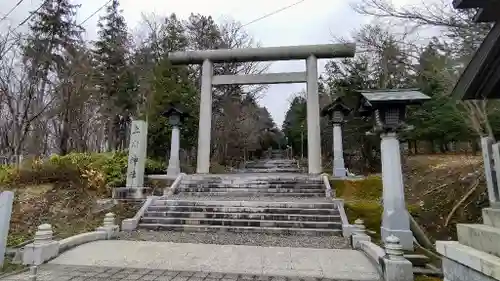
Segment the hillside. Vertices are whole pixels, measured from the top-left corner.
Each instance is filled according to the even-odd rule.
[[[456,240],[456,235],[455,223],[474,223],[481,222],[481,209],[488,205],[482,156],[448,155],[420,155],[407,157],[404,168],[407,204],[420,207],[414,218],[422,225],[433,240]]]

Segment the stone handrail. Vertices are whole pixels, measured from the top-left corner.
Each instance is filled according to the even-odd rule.
[[[174,182],[171,185],[169,189],[165,189],[164,194],[164,196],[170,196],[174,194],[182,179],[186,174],[184,173],[180,173],[176,178]]]
[[[325,197],[330,198],[334,198],[335,196],[334,192],[331,187],[328,174],[324,173],[325,174],[322,174],[323,183],[324,183],[326,189],[325,190]]]
[[[138,225],[140,219],[144,214],[148,207],[154,203],[157,200],[158,196],[148,196],[147,199],[143,205],[138,211],[132,218],[124,219],[122,222],[122,231],[132,231],[136,229]]]
[[[342,228],[343,237],[350,237],[351,233],[351,229],[352,227],[349,223],[347,216],[345,212],[344,205],[344,200],[342,199],[333,199],[333,203],[334,203],[336,207],[339,212],[340,218],[341,218]]]
[[[38,227],[33,242],[25,246],[22,252],[22,263],[25,265],[40,265],[56,257],[63,252],[74,247],[87,243],[100,240],[114,239],[119,231],[119,226],[115,224],[115,216],[112,212],[105,215],[103,226],[98,227],[95,231],[78,234],[58,241],[54,240],[52,228],[51,224],[43,224]]]
[[[356,248],[364,253],[371,261],[380,266],[382,264],[382,260],[383,258],[386,254],[385,250],[381,247],[370,241],[359,241]]]
[[[95,231],[91,232],[88,232],[79,234],[63,239],[59,241],[59,253],[61,253],[67,250],[85,243],[101,240],[106,240],[107,238],[107,233],[103,231]]]

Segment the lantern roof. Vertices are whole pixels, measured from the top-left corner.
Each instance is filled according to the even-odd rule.
[[[347,106],[343,101],[341,97],[336,97],[331,103],[323,108],[321,112],[321,116],[327,116],[332,117],[334,112],[339,111],[345,116],[349,115],[352,110],[352,109]]]

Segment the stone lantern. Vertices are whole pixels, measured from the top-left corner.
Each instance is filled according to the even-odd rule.
[[[337,96],[332,103],[328,105],[323,109],[321,113],[322,117],[328,116],[331,121],[333,125],[333,176],[338,177],[346,177],[347,174],[344,162],[343,149],[342,131],[341,126],[344,122],[345,117],[349,115],[351,111],[351,109],[345,105],[341,98]]]
[[[401,244],[405,250],[413,250],[413,235],[410,229],[409,216],[405,203],[403,178],[401,165],[400,144],[397,136],[398,132],[410,129],[405,123],[406,109],[407,105],[417,105],[431,98],[417,90],[374,90],[372,91],[361,91],[358,109],[358,114],[362,117],[372,117],[374,121],[373,131],[369,132],[371,134],[380,134],[381,140],[381,151],[383,194],[383,202],[384,208],[382,221],[381,234],[383,240],[392,235],[397,236],[400,240]]]
[[[178,104],[171,103],[166,111],[162,113],[162,116],[166,117],[169,123],[172,127],[171,141],[170,154],[169,162],[167,170],[167,175],[172,176],[177,176],[180,172],[180,160],[179,156],[180,144],[180,130],[179,128],[183,122],[185,118],[189,116]]]

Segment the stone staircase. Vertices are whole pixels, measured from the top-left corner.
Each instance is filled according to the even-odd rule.
[[[325,190],[321,177],[297,174],[247,174],[232,175],[189,175],[182,179],[175,195],[168,198],[160,198],[147,208],[139,223],[139,227],[148,229],[215,232],[217,231],[286,234],[325,235],[342,235],[342,224],[337,205],[330,199],[325,197]]]
[[[273,197],[277,196],[302,197],[325,197],[325,189],[321,177],[313,177],[297,175],[261,174],[246,174],[244,175],[209,175],[199,176],[195,175],[189,176],[182,180],[178,188],[178,192],[184,195],[205,196],[226,196],[237,197],[241,196],[250,197]]]
[[[288,234],[323,235],[339,235],[342,233],[339,213],[334,204],[329,202],[319,203],[252,201],[222,201],[214,200],[160,199],[147,209],[139,224],[141,228],[168,230],[199,231],[217,231]]]
[[[445,280],[457,280],[457,272],[461,273],[461,280],[500,280],[500,208],[484,208],[482,213],[483,217],[483,224],[456,224],[457,230],[458,241],[436,241],[436,249],[443,257],[443,271]]]

